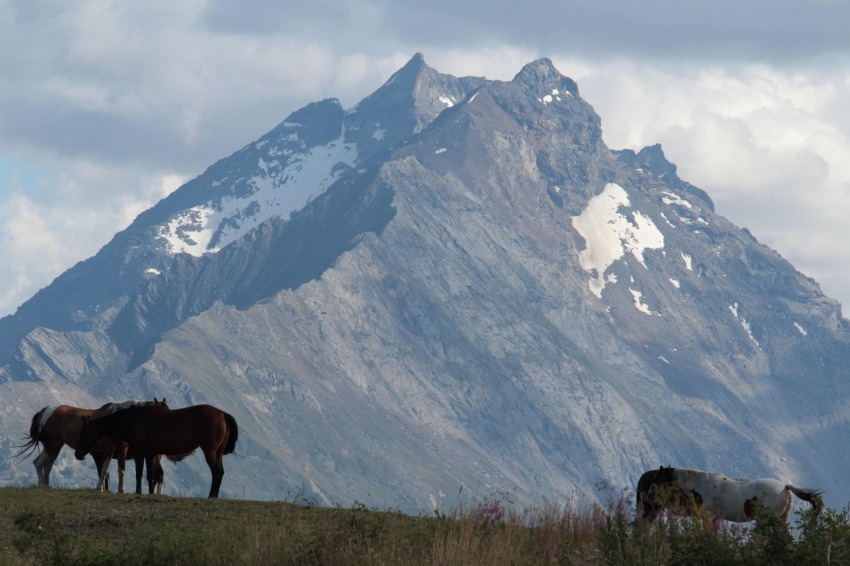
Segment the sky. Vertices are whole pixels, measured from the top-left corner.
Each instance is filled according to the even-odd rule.
[[[399,0],[230,1],[202,0],[123,2],[104,0],[0,0],[0,265],[5,266],[0,295],[0,316],[7,315],[74,264],[91,256],[143,211],[215,162],[256,139],[306,103],[334,97],[348,109],[376,89],[418,51],[439,72],[509,80],[527,63],[544,56],[579,85],[580,94],[601,115],[604,141],[611,149],[636,149],[659,142],[681,178],[707,191],[721,214],[749,232],[818,282],[826,294],[850,306],[850,32],[850,3],[845,0],[713,0],[620,0],[499,0],[407,2]]]

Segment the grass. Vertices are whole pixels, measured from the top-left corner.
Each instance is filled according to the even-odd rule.
[[[633,509],[626,500],[612,501],[607,508],[592,505],[584,509],[555,505],[520,512],[497,501],[484,501],[472,507],[426,517],[371,510],[359,503],[349,508],[322,508],[291,503],[104,494],[90,490],[0,487],[0,564],[353,564],[572,564],[576,565],[743,564],[850,564],[850,523],[847,512],[838,513],[827,508],[818,519],[808,512],[802,513],[793,535],[777,516],[763,515],[748,528],[720,524],[703,514],[685,518],[668,516],[650,525],[633,522]]]

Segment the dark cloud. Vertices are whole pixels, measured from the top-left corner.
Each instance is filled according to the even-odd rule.
[[[794,60],[850,50],[850,3],[842,1],[812,0],[801,2],[777,2],[773,0],[721,1],[644,0],[640,2],[602,2],[598,0],[578,0],[555,2],[545,0],[468,2],[441,0],[414,3],[377,0],[361,3],[381,15],[381,37],[363,37],[358,47],[379,46],[390,39],[427,50],[428,46],[454,45],[511,44],[541,51],[605,57],[618,56],[640,56],[736,60],[745,59],[769,61]],[[278,21],[281,26],[302,16],[309,26],[324,27],[340,33],[351,31],[339,20],[352,11],[342,6],[357,6],[341,2],[323,2],[311,7],[287,7],[296,18],[287,19],[282,8],[270,11],[271,15],[252,9],[248,18],[231,17],[231,22],[238,21],[243,31],[270,29],[269,22]],[[233,4],[219,1],[217,12]],[[271,2],[258,2],[263,6]]]
[[[214,0],[207,5],[203,21],[215,32],[250,34],[296,34],[339,45],[345,44],[370,54],[385,52],[391,46],[409,45],[419,52],[448,45],[470,48],[484,44],[521,46],[544,54],[565,53],[588,57],[642,57],[736,61],[798,61],[829,54],[850,52],[850,2],[839,0],[815,0],[783,2],[772,0],[721,0],[710,2],[674,0],[644,0],[640,2],[609,2],[597,0],[554,1],[549,0],[462,2],[455,0],[434,0],[427,2],[401,2],[390,0],[322,0],[314,2],[277,2],[273,0],[254,0],[236,3],[225,0]]]
[[[359,6],[367,3],[350,0],[325,0],[299,1],[251,0],[247,2],[234,2],[227,0],[211,0],[205,7],[202,18],[211,31],[251,35],[262,34],[268,35],[285,34],[295,34],[301,36],[315,35],[316,39],[332,42],[346,31],[357,20],[356,15]],[[366,37],[365,42],[373,39]]]

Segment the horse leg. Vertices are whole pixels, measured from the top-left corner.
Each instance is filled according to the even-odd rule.
[[[793,498],[792,494],[790,490],[786,489],[785,494],[786,492],[787,499],[785,508],[781,515],[782,520],[787,524],[789,521],[793,505]]]
[[[109,491],[108,487],[109,467],[111,463],[112,457],[111,453],[106,453],[99,457],[92,454],[92,455],[99,470],[99,480],[97,485],[97,489],[102,492]]]
[[[34,466],[36,470],[38,478],[38,486],[43,487],[47,487],[49,484],[44,469],[46,465],[47,460],[49,460],[49,454],[44,450],[38,454],[38,455],[33,461]]]
[[[204,448],[203,450],[206,461],[210,469],[212,476],[212,482],[208,498],[218,498],[220,487],[224,473],[221,454],[219,454],[208,448]]]
[[[142,477],[144,462],[144,456],[137,456],[134,458],[136,470],[136,494],[142,494]]]
[[[156,455],[153,459],[153,465],[155,481],[155,490],[157,495],[161,495],[162,493],[164,481],[164,470],[161,464],[162,455]]]
[[[145,464],[147,472],[147,478],[149,490],[149,494],[154,494],[155,490],[155,485],[156,481],[153,462],[154,458],[153,456],[146,456],[145,459]]]
[[[34,459],[33,463],[37,471],[39,486],[49,487],[49,477],[51,469],[61,450],[64,445],[62,441],[51,440],[42,441],[42,452]]]
[[[46,454],[47,457],[43,463],[44,486],[49,488],[49,478],[50,472],[55,461],[58,457],[59,453],[58,452],[54,454]]]
[[[124,492],[124,484],[126,461],[126,451],[119,454],[118,461],[118,493],[123,494]]]

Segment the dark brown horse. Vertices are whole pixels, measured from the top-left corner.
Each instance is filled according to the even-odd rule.
[[[128,408],[97,419],[83,417],[80,438],[75,454],[78,459],[84,459],[87,453],[103,438],[111,438],[126,442],[134,449],[137,468],[137,486],[140,481],[141,459],[146,461],[157,454],[174,454],[187,455],[198,448],[202,450],[212,475],[212,482],[209,498],[218,497],[224,470],[222,461],[223,455],[234,452],[238,434],[237,423],[232,416],[210,405],[196,405],[176,410],[158,406],[148,406]],[[148,469],[149,490],[153,494],[153,473]]]
[[[158,405],[167,406],[164,399],[160,402],[156,398],[153,402],[131,401],[120,403],[108,403],[97,409],[84,409],[67,405],[49,406],[43,408],[32,417],[29,433],[19,447],[18,457],[24,457],[36,450],[41,442],[42,450],[34,460],[39,486],[49,487],[49,478],[52,467],[65,443],[73,449],[77,448],[82,424],[80,416],[98,418],[129,407],[141,405]],[[126,443],[105,439],[92,448],[91,453],[97,467],[99,480],[96,489],[108,490],[108,467],[113,457],[118,460],[119,474],[119,492],[123,492],[124,471],[128,448]],[[153,458],[152,465],[157,466],[161,469],[158,458]]]

